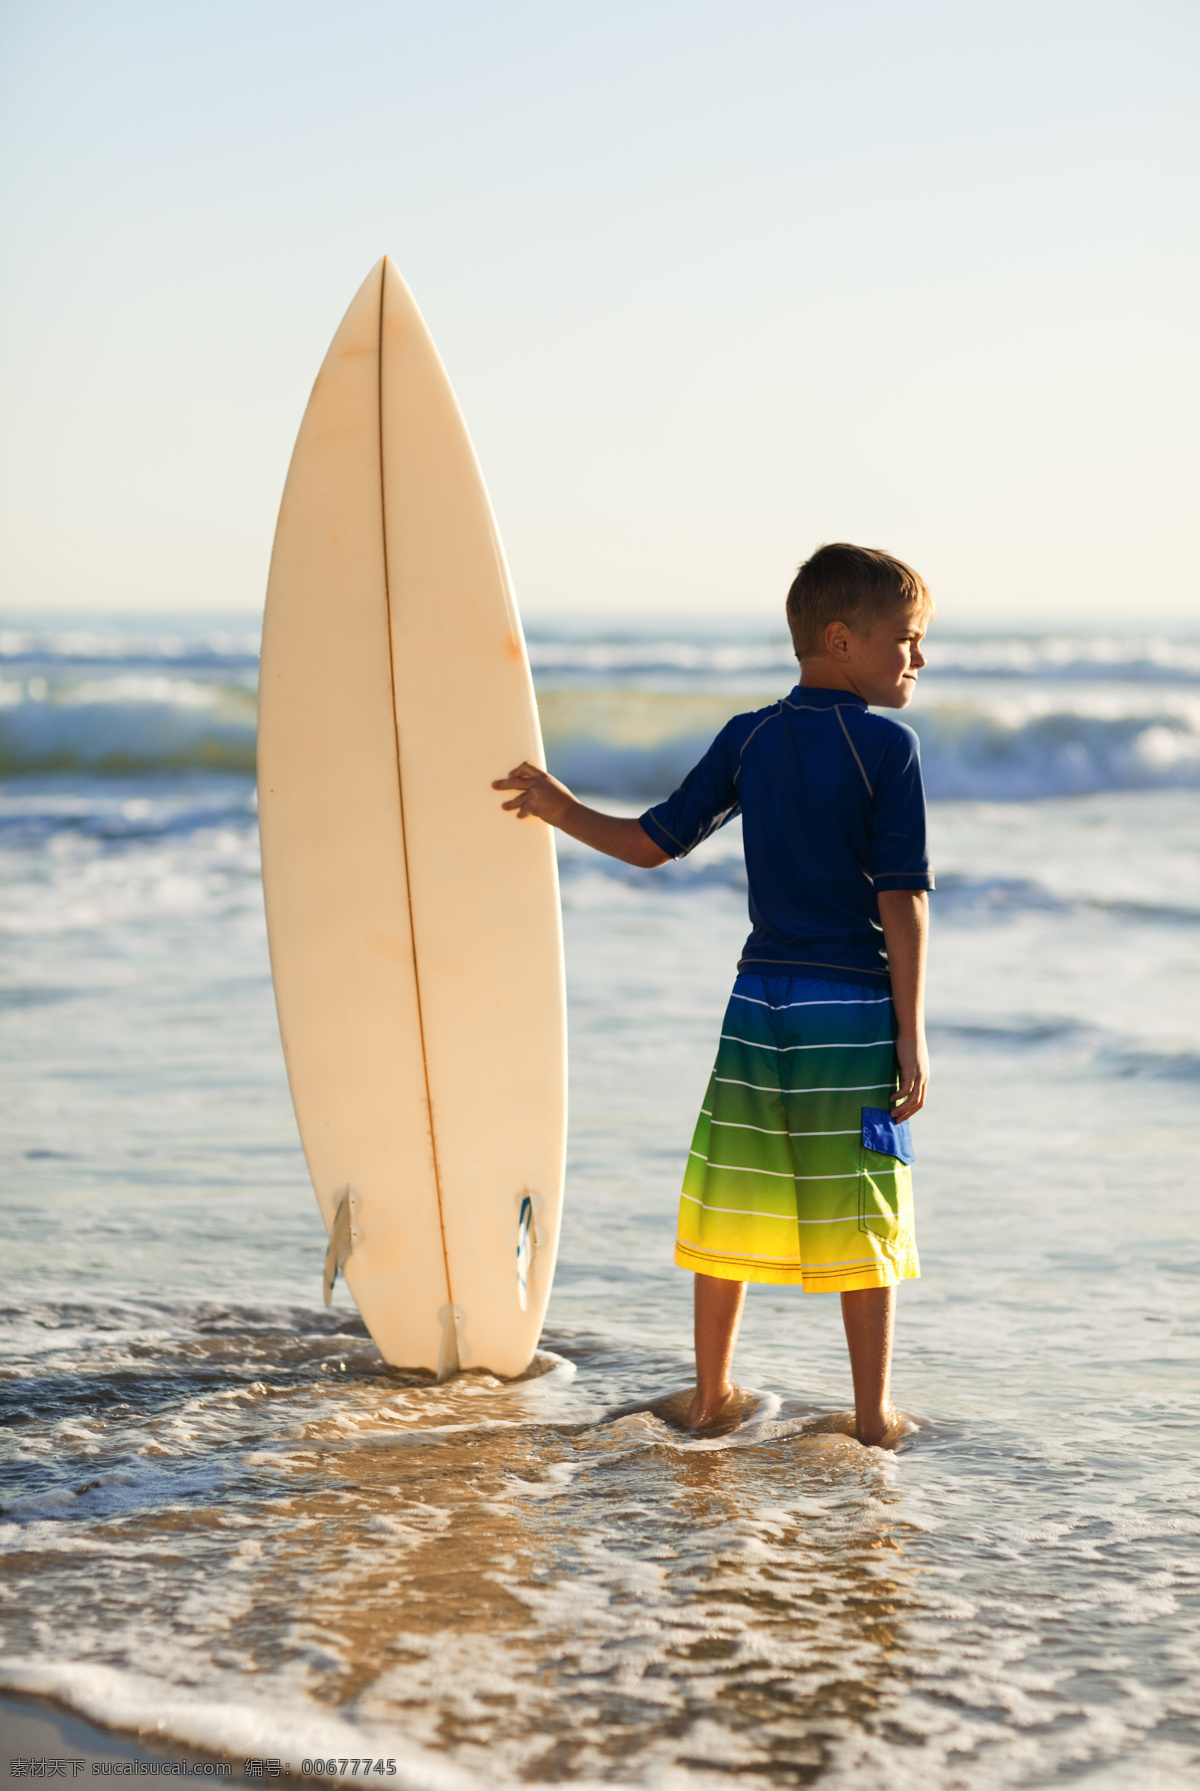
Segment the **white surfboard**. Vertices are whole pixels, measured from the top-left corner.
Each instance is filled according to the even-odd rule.
[[[464,1367],[518,1375],[533,1357],[550,1290],[558,1242],[565,1148],[565,1014],[560,909],[551,829],[504,813],[490,782],[523,759],[543,763],[538,717],[520,624],[487,493],[456,401],[421,314],[386,256],[359,289],[327,353],[303,419],[283,495],[268,583],[261,662],[258,767],[264,890],[276,1002],[293,1101],[314,1189],[350,1292],[387,1363],[447,1374]]]

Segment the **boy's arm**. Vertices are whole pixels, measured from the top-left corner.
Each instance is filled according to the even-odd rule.
[[[524,761],[505,778],[493,781],[494,790],[515,790],[521,793],[502,805],[505,810],[516,811],[517,818],[537,817],[591,847],[617,859],[642,868],[652,868],[667,862],[670,856],[651,839],[637,819],[615,817],[590,808],[579,802],[565,786],[545,771]]]
[[[877,897],[891,975],[892,994],[897,1022],[896,1054],[899,1072],[899,1090],[891,1097],[893,1119],[899,1123],[915,1114],[924,1105],[929,1079],[929,1061],[924,1024],[924,990],[929,911],[928,894],[922,890],[880,890]]]

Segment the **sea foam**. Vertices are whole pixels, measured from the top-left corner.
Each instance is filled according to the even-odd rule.
[[[152,1742],[172,1741],[242,1761],[280,1759],[299,1778],[303,1759],[322,1764],[315,1782],[362,1783],[363,1756],[382,1757],[396,1770],[364,1780],[400,1791],[482,1791],[482,1780],[412,1746],[394,1726],[360,1725],[314,1707],[309,1715],[290,1702],[242,1697],[199,1697],[151,1675],[82,1661],[38,1661],[0,1657],[0,1688],[13,1693],[54,1699],[103,1727],[126,1731]]]

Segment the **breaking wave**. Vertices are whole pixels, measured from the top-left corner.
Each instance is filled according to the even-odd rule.
[[[907,718],[920,735],[930,797],[1014,800],[1115,790],[1200,785],[1200,644],[1041,637],[939,642],[935,661]],[[254,772],[257,635],[248,626],[200,629],[98,625],[52,630],[0,629],[0,776],[61,773],[123,777],[186,770]],[[583,638],[565,630],[533,637],[530,644],[549,765],[565,782],[582,791],[639,802],[662,797],[679,782],[731,714],[772,701],[788,687],[796,671],[786,643],[778,640]]]
[[[604,638],[578,638],[567,633],[543,634],[534,628],[527,645],[535,675],[588,683],[617,679],[657,686],[682,683],[697,685],[794,682],[796,668],[791,644],[782,632],[755,640],[711,638],[655,638],[641,631]],[[1146,639],[1065,636],[946,638],[935,636],[926,677],[932,681],[944,678],[1048,680],[1077,682],[1200,683],[1200,643],[1159,637]]]
[[[931,799],[961,798],[1014,800],[1115,790],[1164,788],[1200,785],[1200,700],[1190,693],[1138,692],[1130,696],[1080,694],[1078,701],[1041,695],[942,703],[932,694],[905,716],[920,736],[926,786]],[[636,800],[653,800],[676,786],[729,715],[745,705],[711,695],[610,691],[558,690],[540,696],[548,765],[572,788]]]
[[[256,699],[254,690],[148,673],[127,673],[121,677],[55,686],[42,677],[0,685],[0,775],[71,771],[111,775],[200,768],[253,773],[255,766]]]

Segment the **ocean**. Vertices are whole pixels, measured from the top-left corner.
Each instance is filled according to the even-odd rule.
[[[440,1387],[384,1368],[340,1284],[330,1313],[320,1303],[324,1238],[297,1141],[275,1026],[261,901],[253,781],[257,628],[251,620],[12,622],[0,630],[0,937],[5,1271],[0,1323],[0,1692],[50,1698],[97,1723],[220,1753],[274,1757],[316,1782],[389,1758],[401,1787],[821,1785],[822,1791],[1073,1785],[1178,1790],[1200,1763],[1200,1424],[1195,1170],[1200,1082],[1200,641],[1065,633],[956,637],[935,627],[911,720],[922,738],[936,875],[930,999],[932,1096],[914,1126],[921,1280],[900,1290],[894,1397],[918,1427],[897,1454],[863,1450],[843,1432],[851,1397],[836,1298],[752,1288],[736,1366],[750,1415],[729,1437],[690,1443],[663,1416],[690,1378],[690,1280],[671,1261],[678,1184],[747,919],[736,821],[684,863],[640,873],[559,841],[570,1008],[571,1128],[563,1250],[541,1353],[520,1382],[468,1374]],[[529,628],[549,765],[581,794],[631,814],[672,787],[728,715],[785,694],[795,674],[780,630],[664,624]]]

